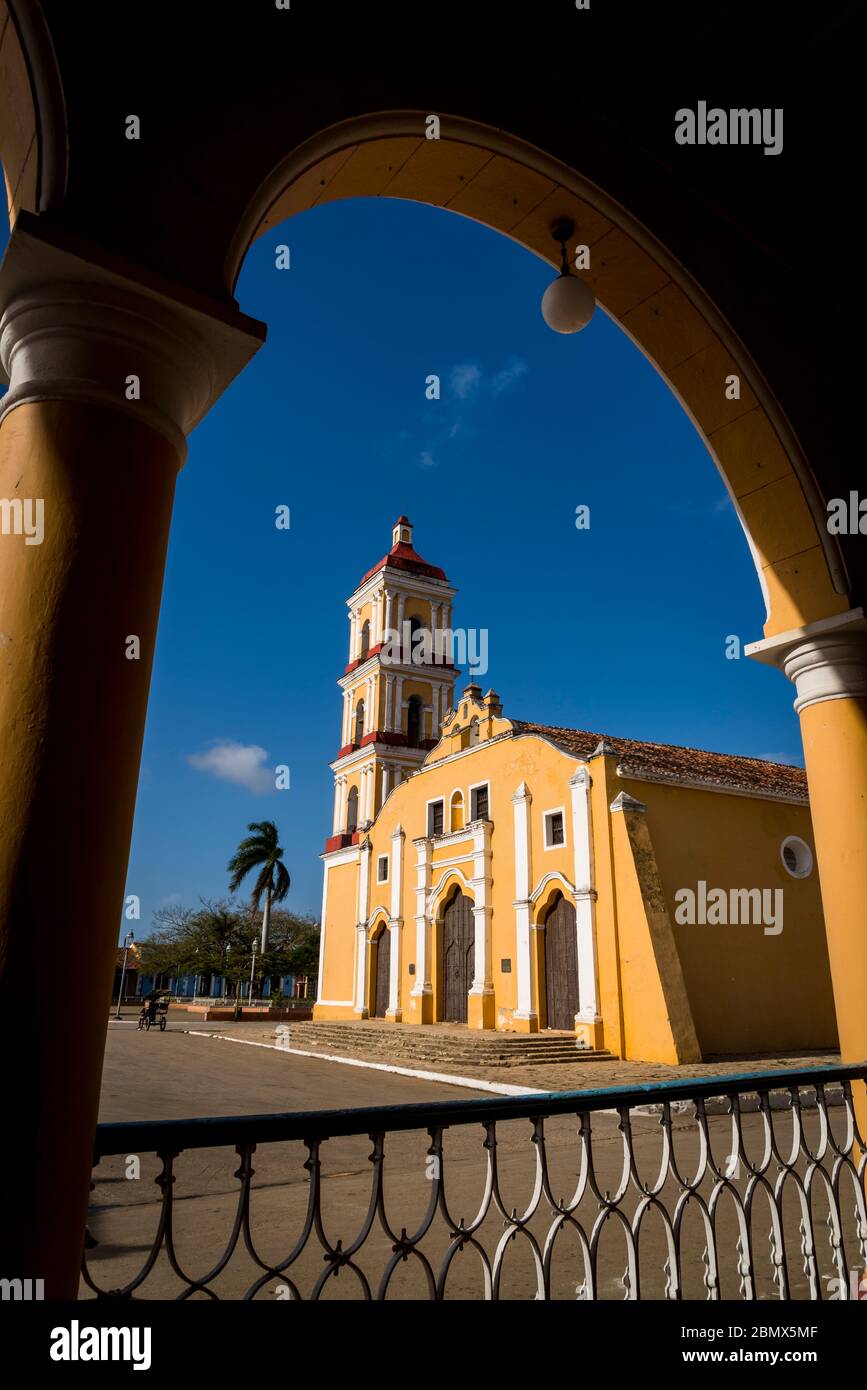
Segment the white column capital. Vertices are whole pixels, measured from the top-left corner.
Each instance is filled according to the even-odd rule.
[[[748,645],[744,649],[746,655],[760,662],[778,666],[795,685],[797,693],[794,708],[798,713],[812,705],[835,699],[867,697],[867,619],[861,607],[831,618],[821,620]]]
[[[264,342],[264,326],[227,305],[211,301],[119,262],[109,266],[86,247],[80,253],[50,241],[24,213],[11,234],[0,277],[0,361],[10,388],[0,402],[0,419],[20,405],[46,401],[78,402],[116,409],[151,427],[172,443],[182,463],[186,455],[186,437]],[[130,376],[138,377],[139,399],[128,399]]]
[[[511,799],[513,804],[517,805],[524,802],[532,802],[532,793],[524,780],[518,786]]]

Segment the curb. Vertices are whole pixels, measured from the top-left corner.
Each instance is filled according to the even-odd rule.
[[[283,1045],[271,1044],[184,1028],[187,1034],[290,1054],[362,1068],[381,1071],[402,1076],[502,1095],[514,1096],[529,1095],[548,1095],[549,1091],[525,1087],[403,1067],[396,1065],[329,1054],[310,1052]]]

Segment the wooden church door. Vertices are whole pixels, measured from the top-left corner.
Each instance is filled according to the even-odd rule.
[[[467,1023],[468,1011],[467,995],[473,978],[473,967],[475,928],[472,902],[466,895],[458,894],[446,907],[443,918],[443,1017],[445,1021]]]
[[[576,913],[573,905],[560,894],[548,914],[545,923],[545,971],[547,1006],[547,1028],[574,1032],[574,1019],[579,1007]]]
[[[390,971],[391,933],[387,927],[383,927],[376,941],[376,974],[374,1016],[384,1018],[389,1007],[390,991]]]

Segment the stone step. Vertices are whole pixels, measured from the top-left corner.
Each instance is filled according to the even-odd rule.
[[[295,1021],[279,1025],[274,1034],[293,1047],[308,1051],[327,1051],[394,1063],[430,1062],[443,1066],[465,1065],[507,1067],[546,1063],[568,1063],[576,1061],[611,1058],[609,1051],[579,1048],[571,1034],[515,1035],[469,1033],[462,1030],[454,1033],[436,1028],[354,1022]]]

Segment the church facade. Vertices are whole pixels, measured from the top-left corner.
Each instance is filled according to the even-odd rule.
[[[414,548],[411,523],[398,519],[390,551],[362,579],[349,599],[350,659],[339,681],[343,696],[342,744],[334,764],[334,817],[325,852],[320,960],[315,1018],[382,1019],[419,1026],[435,1022],[528,1033],[551,1029],[573,1034],[579,1044],[646,1061],[693,1062],[709,1056],[835,1046],[836,1028],[805,774],[791,766],[507,718],[498,695],[471,682],[457,692],[451,607],[456,593],[442,570],[425,562]]]

